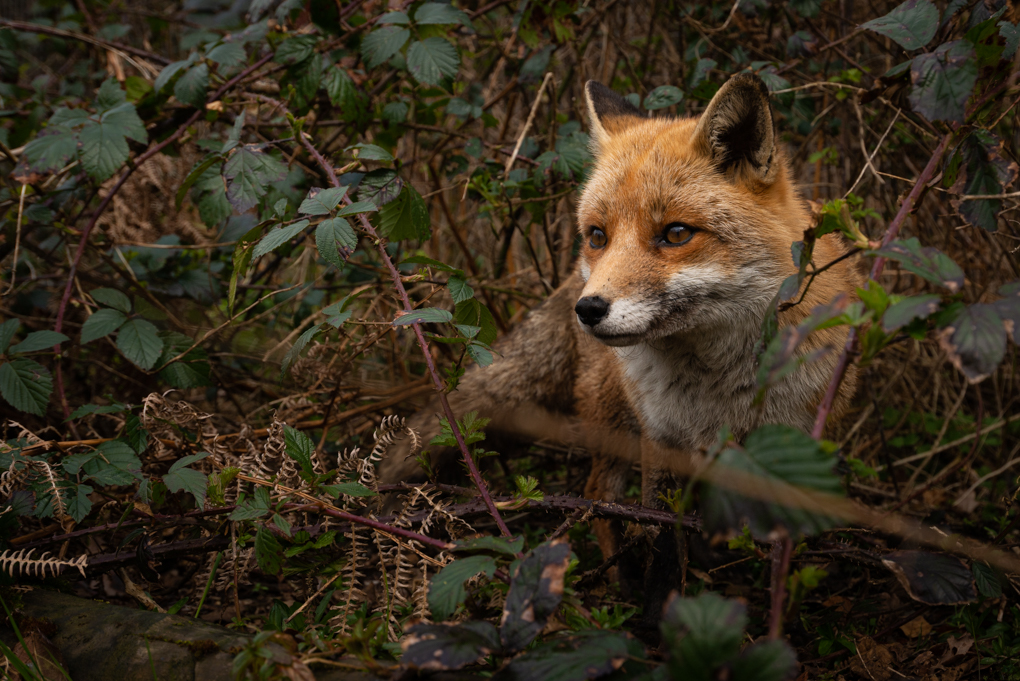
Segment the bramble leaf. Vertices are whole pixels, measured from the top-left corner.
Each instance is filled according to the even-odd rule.
[[[158,331],[154,325],[143,319],[131,319],[123,324],[118,332],[117,341],[117,346],[126,358],[144,370],[149,370],[154,366],[163,349],[163,342],[158,335]]]
[[[0,395],[12,406],[18,410],[39,416],[43,416],[53,388],[51,374],[46,368],[34,361],[26,358],[16,358],[0,365]]]
[[[466,596],[466,592],[463,585],[466,580],[479,573],[483,573],[490,578],[496,569],[494,558],[479,555],[458,559],[447,565],[434,576],[429,586],[428,597],[429,607],[436,621],[444,621],[453,615],[459,605],[463,603]]]
[[[672,105],[677,104],[683,100],[684,94],[679,88],[669,85],[664,85],[656,88],[647,95],[643,103],[644,108],[648,110],[658,110]]]
[[[407,60],[408,68],[417,81],[430,85],[438,85],[443,77],[452,77],[456,75],[459,67],[459,57],[456,49],[448,40],[438,37],[432,37],[418,42],[412,43],[407,52]]]
[[[939,11],[929,0],[907,0],[884,16],[862,24],[861,28],[869,29],[890,38],[906,50],[915,50],[924,47],[933,38],[938,27]]]
[[[973,90],[978,76],[978,69],[973,46],[964,39],[941,45],[933,52],[919,55],[912,61],[911,76],[912,87],[909,98],[913,110],[932,121],[963,122],[966,102]]]
[[[387,61],[401,49],[410,36],[410,30],[394,25],[388,25],[373,31],[362,39],[361,50],[366,66],[373,68]]]
[[[357,247],[358,240],[357,235],[346,219],[338,217],[325,219],[317,226],[315,235],[318,252],[325,260],[339,269],[343,268],[346,255],[338,250],[338,245],[348,253]]]
[[[80,342],[84,344],[108,335],[118,329],[126,322],[127,318],[122,312],[114,309],[99,309],[89,317],[83,325],[82,329]]]
[[[429,213],[424,201],[419,193],[409,185],[404,185],[397,199],[385,204],[379,211],[378,216],[380,233],[391,240],[416,239],[423,241],[431,237]]]
[[[273,251],[291,240],[303,231],[309,224],[309,220],[300,220],[289,225],[275,228],[265,235],[255,246],[252,253],[253,260]]]

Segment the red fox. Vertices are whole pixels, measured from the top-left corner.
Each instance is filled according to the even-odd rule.
[[[517,406],[530,405],[574,417],[602,432],[622,430],[641,437],[642,497],[645,504],[654,506],[678,452],[693,457],[713,445],[723,425],[738,439],[764,423],[782,423],[809,430],[836,361],[836,352],[803,367],[769,390],[763,404],[754,404],[758,390],[756,349],[768,306],[785,278],[796,271],[790,248],[812,221],[796,190],[775,135],[768,91],[757,75],[741,74],[726,81],[699,118],[649,118],[600,83],[588,82],[586,92],[595,165],[577,203],[577,220],[584,243],[575,273],[496,347],[501,354],[490,367],[470,369],[450,398],[456,414],[474,410],[494,419],[490,428],[505,426]],[[780,325],[797,324],[816,306],[854,289],[859,277],[845,260],[815,279],[801,304],[780,314]],[[610,451],[592,451],[592,470],[585,496],[610,501],[623,500],[631,461]],[[394,450],[382,464],[381,479],[394,482],[413,477],[415,464]],[[838,234],[829,234],[816,243],[814,261],[826,264],[846,252]],[[843,344],[847,331],[829,328],[808,338],[804,351]],[[428,440],[439,430],[434,408],[414,416],[411,423]],[[852,369],[843,383],[832,413],[834,420],[847,409],[856,381]],[[616,547],[612,532],[605,523],[595,527],[605,556]]]

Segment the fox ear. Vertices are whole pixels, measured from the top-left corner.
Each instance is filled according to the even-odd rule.
[[[590,127],[594,141],[598,144],[632,124],[634,118],[644,119],[646,115],[628,101],[597,81],[590,80],[585,87],[585,93],[589,117]]]
[[[695,131],[695,138],[701,138],[707,146],[718,168],[723,171],[743,165],[747,166],[755,177],[764,182],[771,182],[776,176],[774,124],[768,89],[759,77],[750,73],[741,73],[730,78],[717,92],[702,115]]]

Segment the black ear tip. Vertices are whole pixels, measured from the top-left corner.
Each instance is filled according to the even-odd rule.
[[[752,72],[746,71],[735,75],[730,78],[730,82],[736,87],[753,89],[766,98],[769,96],[769,91],[763,80],[756,74]]]
[[[645,117],[644,113],[618,94],[598,81],[590,80],[585,84],[585,92],[597,118],[601,119],[621,116],[640,117]]]
[[[600,82],[595,80],[588,80],[585,85],[585,91],[590,97],[599,96],[599,95],[604,96],[613,92],[611,90]]]

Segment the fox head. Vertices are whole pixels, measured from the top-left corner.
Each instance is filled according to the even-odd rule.
[[[595,165],[577,206],[583,244],[579,269],[586,284],[574,310],[583,329],[607,345],[626,346],[698,329],[760,320],[783,278],[794,271],[790,248],[808,225],[808,214],[794,189],[776,140],[768,91],[757,75],[739,74],[724,84],[699,118],[647,118],[637,108],[596,81],[587,82],[586,93]]]

